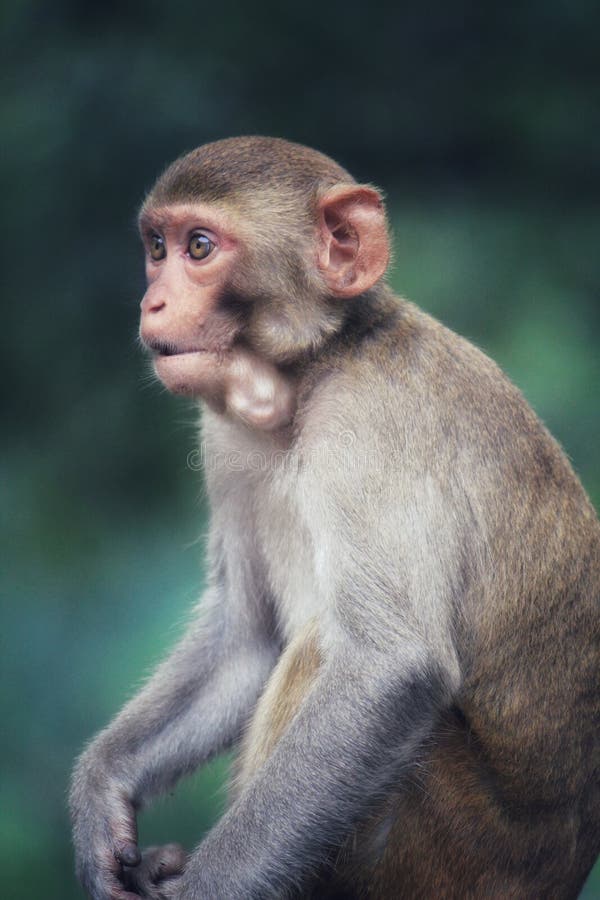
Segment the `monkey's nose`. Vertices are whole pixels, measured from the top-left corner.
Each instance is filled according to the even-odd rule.
[[[140,307],[143,314],[156,313],[166,307],[166,301],[163,297],[157,296],[149,296],[147,293],[141,300]]]

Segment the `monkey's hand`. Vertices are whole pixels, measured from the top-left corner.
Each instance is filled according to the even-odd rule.
[[[141,862],[136,867],[125,867],[123,875],[123,882],[126,888],[141,896],[150,900],[167,900],[167,897],[178,896],[168,889],[176,889],[176,885],[179,880],[176,876],[180,875],[184,870],[187,856],[184,850],[179,844],[170,844],[161,846],[151,847],[144,850]]]
[[[72,815],[77,877],[92,900],[139,900],[139,895],[130,891],[125,882],[124,867],[131,867],[139,865],[141,858],[137,843],[137,827],[134,806],[116,777],[108,772],[99,752],[93,744],[81,757],[74,772],[70,796],[70,807]]]

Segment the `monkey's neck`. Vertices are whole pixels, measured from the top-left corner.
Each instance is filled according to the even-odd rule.
[[[345,302],[344,316],[340,328],[321,345],[304,363],[303,368],[309,368],[317,363],[325,364],[329,361],[333,362],[340,353],[346,354],[359,351],[367,343],[377,339],[378,335],[391,333],[394,329],[394,324],[402,316],[403,302],[387,284],[381,284],[351,300]]]
[[[279,432],[292,426],[297,409],[326,371],[337,367],[339,359],[343,359],[355,352],[359,353],[367,341],[376,341],[380,334],[389,334],[401,313],[402,303],[386,285],[381,285],[346,303],[341,328],[313,353],[305,354],[300,361],[276,364],[264,360],[253,350],[240,347],[232,357],[227,373],[223,402],[218,411],[225,412],[241,420],[250,427],[260,431]]]
[[[303,407],[318,383],[330,372],[339,368],[343,361],[354,355],[360,355],[369,342],[376,341],[382,336],[396,333],[397,325],[405,314],[405,304],[387,284],[382,284],[350,301],[343,301],[347,304],[341,328],[316,350],[299,361],[280,367],[280,371],[295,384],[297,407]]]

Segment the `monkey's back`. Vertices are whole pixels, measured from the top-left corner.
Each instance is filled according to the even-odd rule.
[[[419,765],[408,775],[394,800],[352,841],[338,859],[338,876],[351,896],[424,898],[505,897],[575,898],[600,849],[600,523],[566,457],[518,391],[484,354],[409,304],[403,304],[395,332],[381,341],[374,339],[341,376],[342,382],[361,379],[367,397],[383,397],[383,412],[371,428],[380,430],[387,414],[391,458],[397,443],[403,464],[418,473],[427,468],[454,509],[461,536],[460,589],[456,591],[453,628],[462,677],[460,693],[421,752]]]

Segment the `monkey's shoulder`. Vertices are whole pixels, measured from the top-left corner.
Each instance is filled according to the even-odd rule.
[[[483,351],[410,302],[400,298],[395,298],[395,305],[388,312],[384,325],[365,329],[358,340],[336,349],[332,357],[325,359],[320,372],[322,383],[328,385],[332,391],[364,396],[366,405],[375,413],[378,408],[393,408],[399,416],[412,414],[414,408],[422,415],[424,424],[441,417],[462,414],[467,418],[506,419],[514,430],[525,429],[541,433],[540,423],[522,394],[497,364]]]
[[[566,456],[520,392],[498,365],[484,352],[409,302],[395,297],[395,308],[385,328],[364,332],[363,339],[320,362],[320,368],[299,408],[297,429],[305,442],[313,436],[322,443],[341,444],[348,453],[376,454],[380,461],[396,462],[414,474],[431,476],[447,483],[467,485],[471,491],[485,490],[488,496],[506,497],[507,479],[511,484],[511,496],[532,496],[537,503],[550,496],[570,495],[573,503],[588,515],[591,508]]]
[[[432,406],[442,397],[447,403],[477,406],[480,400],[485,399],[487,416],[491,400],[498,405],[515,405],[528,409],[527,401],[493,359],[472,343],[409,301],[396,296],[382,321],[364,330],[359,339],[345,352],[339,353],[335,362],[341,375],[345,378],[355,379],[368,389],[369,383],[374,380],[382,397],[399,395],[404,391],[418,398],[428,397]]]

